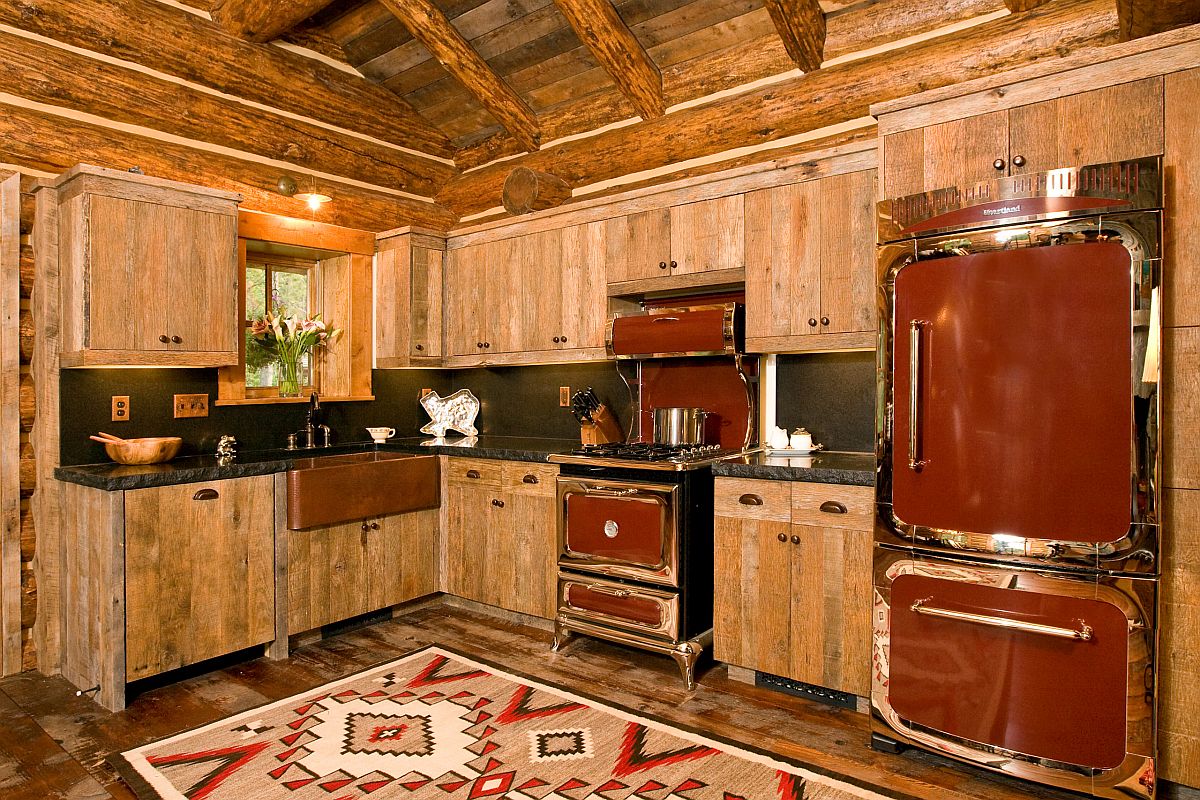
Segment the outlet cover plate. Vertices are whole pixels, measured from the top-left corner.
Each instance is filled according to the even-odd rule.
[[[130,399],[129,396],[111,396],[111,421],[116,422],[129,421],[131,417]]]
[[[571,403],[571,391],[569,386],[559,386],[559,407],[569,407]]]
[[[187,418],[207,417],[209,413],[209,399],[207,394],[174,394],[174,419]]]

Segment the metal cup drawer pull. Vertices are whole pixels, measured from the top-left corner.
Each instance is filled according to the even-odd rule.
[[[204,488],[195,492],[193,496],[193,500],[199,501],[214,500],[219,498],[219,493],[217,490],[209,488]]]
[[[748,494],[740,495],[739,502],[740,504],[752,506],[763,506],[763,500],[761,496],[754,494]]]
[[[603,525],[604,534],[607,538],[614,539],[616,538],[619,532],[619,526],[616,521],[609,519]]]
[[[836,501],[825,501],[820,505],[819,509],[821,512],[835,514],[847,514],[847,508],[843,503]]]
[[[536,475],[532,474],[527,474],[523,476],[522,481],[525,484],[529,484],[534,485],[539,483],[539,480]]]
[[[465,474],[466,477],[470,479],[478,479],[482,477],[478,470],[473,469],[469,469]]]
[[[913,602],[910,608],[914,613],[978,624],[1015,630],[1061,638],[1089,641],[1093,638],[1093,628],[1082,620],[1078,620],[1079,629],[1066,628],[953,610],[933,607],[925,605],[933,598],[923,598]]]

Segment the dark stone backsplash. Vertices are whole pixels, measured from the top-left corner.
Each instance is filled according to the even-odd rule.
[[[873,452],[875,432],[875,355],[874,351],[793,355],[780,355],[777,360],[777,425],[791,431],[802,425],[812,433],[815,442],[824,444],[828,450]]]
[[[217,406],[217,369],[63,369],[61,376],[61,461],[65,465],[107,462],[103,447],[86,437],[100,430],[124,437],[176,435],[185,439],[181,455],[212,453],[221,434],[233,434],[241,451],[284,447],[287,435],[303,426],[306,406],[295,404]],[[428,418],[418,401],[421,388],[431,388],[443,395],[468,387],[482,402],[476,425],[484,435],[578,439],[580,429],[568,409],[558,407],[558,386],[570,386],[573,392],[592,385],[602,400],[614,407],[623,423],[627,417],[628,393],[611,362],[578,364],[463,369],[375,370],[373,376],[374,401],[325,404],[325,420],[334,432],[336,443],[368,441],[365,427],[372,425],[395,427],[399,437],[416,435]],[[210,414],[207,418],[173,419],[173,394],[209,394]],[[110,396],[130,395],[131,420],[123,423],[111,422]]]

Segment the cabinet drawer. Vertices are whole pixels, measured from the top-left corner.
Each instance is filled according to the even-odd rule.
[[[868,487],[805,483],[796,482],[791,485],[791,520],[794,524],[862,530],[869,530],[873,527],[874,511],[874,487]]]
[[[451,457],[447,459],[446,472],[448,483],[474,485],[492,487],[497,489],[501,486],[502,478],[503,462],[497,460]]]
[[[503,463],[502,472],[503,490],[515,493],[554,497],[556,493],[555,483],[559,470],[557,465],[532,462],[520,462],[508,461]]]
[[[558,610],[561,617],[611,626],[672,641],[677,634],[679,614],[679,597],[677,593],[629,585],[601,579],[583,578],[577,579],[560,575]]]
[[[791,483],[784,481],[718,478],[714,484],[715,514],[721,516],[790,522]]]

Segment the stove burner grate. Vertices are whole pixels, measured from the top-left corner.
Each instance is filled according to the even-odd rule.
[[[619,459],[634,461],[661,461],[686,462],[694,460],[712,458],[720,455],[724,452],[719,445],[672,445],[641,442],[613,443],[594,445],[585,445],[572,451],[572,455],[599,458]]]

